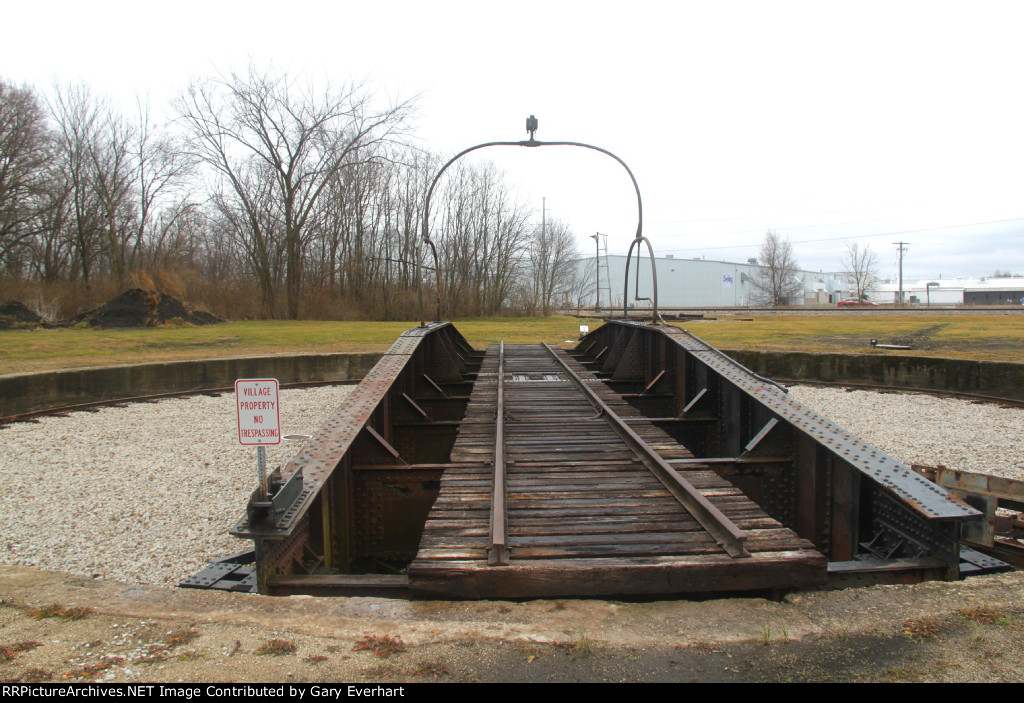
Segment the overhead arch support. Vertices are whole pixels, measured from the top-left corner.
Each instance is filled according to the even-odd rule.
[[[433,256],[437,280],[435,321],[441,321],[441,301],[440,268],[436,247],[430,237],[429,227],[430,215],[430,204],[434,190],[441,177],[451,165],[467,154],[485,148],[497,146],[515,146],[531,148],[545,146],[568,146],[584,148],[599,152],[611,157],[623,167],[629,176],[636,194],[638,215],[636,233],[629,250],[631,255],[634,246],[638,247],[641,242],[646,243],[651,256],[653,295],[652,301],[653,319],[656,323],[660,318],[657,306],[657,283],[653,250],[649,241],[642,233],[643,225],[642,199],[638,184],[632,171],[622,159],[607,149],[581,142],[563,141],[542,142],[535,139],[534,134],[537,128],[537,120],[532,115],[527,121],[527,129],[531,139],[520,141],[498,141],[479,144],[465,149],[454,156],[443,165],[432,181],[427,193],[424,207],[422,231],[422,244],[430,247]],[[417,259],[417,272],[421,319],[421,326],[425,326],[422,284],[422,246]],[[628,318],[628,302],[624,293],[623,308],[623,316]],[[626,289],[628,293],[628,273],[629,257],[627,257],[626,280]]]

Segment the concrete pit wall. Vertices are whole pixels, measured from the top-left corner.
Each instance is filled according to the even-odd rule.
[[[282,384],[324,381],[360,380],[381,358],[382,353],[336,353],[217,359],[143,364],[0,376],[0,418],[62,406],[163,394],[233,387],[238,378],[276,378]]]
[[[360,380],[381,357],[381,353],[339,353],[202,360],[121,366],[0,376],[0,418],[62,406],[163,394],[233,387],[237,378],[277,378],[281,384],[324,381]],[[1024,364],[1017,363],[871,354],[819,354],[800,352],[764,352],[744,350],[724,350],[727,354],[758,374],[775,380],[859,384],[927,391],[966,393],[1024,402]]]
[[[795,352],[764,352],[745,350],[723,350],[731,357],[759,375],[775,380],[790,381],[861,384],[892,388],[971,394],[1024,402],[1024,367],[1022,363],[877,354],[838,354]]]

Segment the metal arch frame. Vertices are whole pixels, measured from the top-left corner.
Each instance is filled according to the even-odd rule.
[[[429,230],[430,204],[433,192],[442,175],[456,161],[467,154],[483,148],[495,146],[514,146],[529,147],[552,146],[572,146],[590,149],[610,156],[624,168],[629,176],[636,192],[638,212],[638,223],[635,237],[631,244],[627,258],[626,267],[623,312],[624,317],[628,317],[628,294],[629,262],[634,246],[638,247],[641,242],[646,243],[651,257],[653,296],[653,320],[655,324],[660,318],[657,305],[657,281],[653,249],[650,242],[642,233],[643,220],[642,201],[638,184],[632,171],[622,159],[610,151],[594,145],[578,142],[563,141],[543,142],[534,139],[531,131],[531,139],[522,141],[501,141],[482,143],[463,150],[451,158],[436,174],[427,193],[424,207],[422,232],[422,243],[430,247],[433,257],[437,277],[436,294],[436,321],[441,321],[441,293],[440,268],[436,248],[430,237]],[[425,326],[422,284],[422,263],[423,257],[421,246],[417,259],[417,283],[420,307],[421,326]],[[639,275],[637,275],[637,295],[639,292]],[[639,247],[637,264],[639,268]]]

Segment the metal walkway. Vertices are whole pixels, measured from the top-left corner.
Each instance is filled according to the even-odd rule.
[[[428,516],[416,557],[407,568],[412,591],[463,597],[526,597],[781,589],[820,585],[826,580],[827,559],[808,542],[783,526],[608,388],[564,351],[542,345],[492,346],[485,356],[435,502]]]

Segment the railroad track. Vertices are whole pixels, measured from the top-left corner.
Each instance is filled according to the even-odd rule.
[[[235,393],[235,387],[226,387],[172,392],[108,399],[83,403],[60,405],[34,411],[0,416],[0,426],[15,422],[32,422],[35,418],[49,416],[62,416],[72,412],[97,412],[104,407],[123,407],[135,403],[152,403],[167,399],[194,396],[218,397],[226,393]],[[359,380],[333,381],[321,381],[286,383],[280,384],[281,389],[308,388],[330,385],[357,385]]]
[[[789,396],[778,384],[761,377],[678,327],[634,322],[611,322],[588,334],[571,354],[545,345],[498,346],[475,352],[449,322],[408,329],[296,457],[272,476],[270,499],[255,496],[231,534],[255,540],[257,589],[266,594],[351,594],[353,589],[394,588],[417,594],[480,598],[638,595],[778,590],[835,585],[956,578],[961,572],[960,529],[982,513]],[[1009,568],[1001,562],[972,557],[979,571]]]
[[[485,356],[437,499],[429,514],[417,554],[408,570],[412,590],[460,597],[525,597],[710,590],[727,585],[732,590],[766,590],[821,585],[826,579],[826,560],[808,540],[799,538],[642,415],[565,352],[545,345],[492,346]]]

